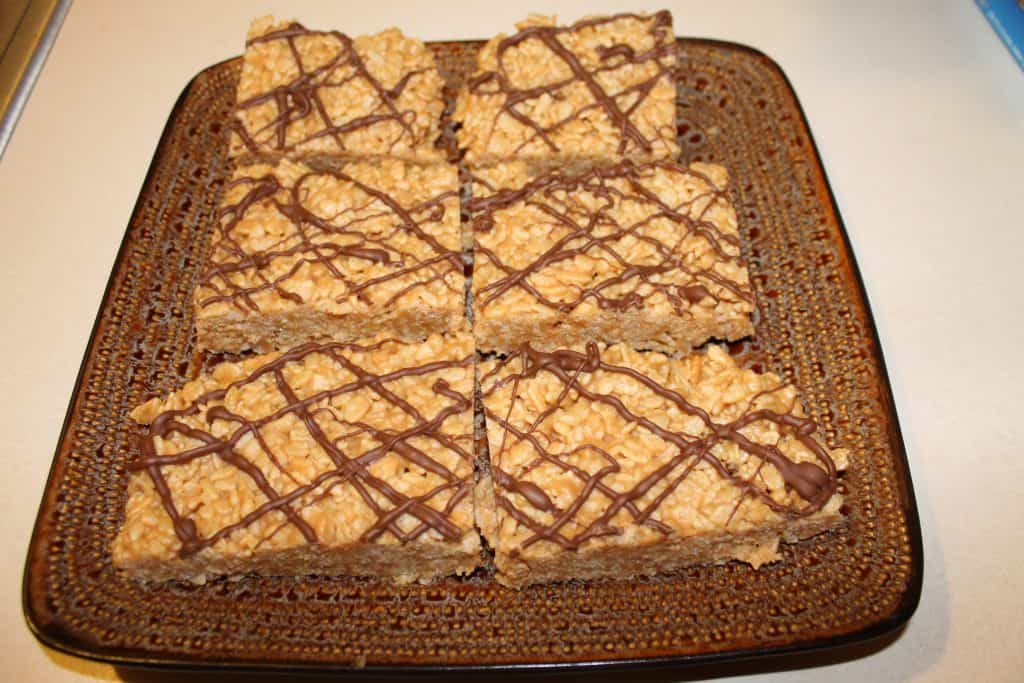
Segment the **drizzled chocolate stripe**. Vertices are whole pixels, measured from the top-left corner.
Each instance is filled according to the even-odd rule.
[[[612,166],[593,168],[577,176],[554,172],[540,177],[515,190],[505,189],[469,200],[468,209],[474,217],[474,229],[481,237],[493,229],[496,212],[521,202],[538,210],[566,232],[523,269],[511,267],[495,251],[476,241],[477,259],[486,258],[504,275],[476,288],[476,306],[482,311],[515,287],[528,293],[540,304],[567,314],[589,299],[605,310],[624,311],[643,308],[645,301],[660,292],[680,315],[694,303],[709,299],[716,303],[755,303],[750,285],[726,278],[710,266],[706,268],[691,267],[685,261],[687,254],[647,234],[647,225],[662,218],[676,225],[677,244],[693,233],[705,239],[720,261],[742,267],[738,237],[721,232],[706,216],[714,207],[729,203],[726,188],[717,188],[705,174],[667,161],[636,163],[626,160]],[[588,286],[578,286],[575,298],[554,301],[534,285],[529,278],[548,268],[584,254],[605,260],[612,268],[608,276]],[[671,207],[642,183],[659,169],[701,180],[709,189],[683,204]],[[639,264],[632,263],[616,250],[617,243],[630,236],[652,247],[660,262]],[[612,209],[626,202],[641,203],[650,209],[639,222],[626,226],[615,219]],[[587,193],[602,200],[595,210],[588,209],[574,196]],[[692,284],[680,285],[661,275],[680,272],[688,275]],[[607,292],[613,287],[627,290],[613,296]],[[692,209],[703,201],[704,205],[698,212]],[[649,290],[642,295],[641,286]]]
[[[661,11],[649,17],[631,13],[625,13],[582,20],[570,26],[531,26],[498,42],[496,54],[497,70],[478,73],[467,83],[471,93],[483,95],[502,94],[502,104],[495,116],[493,125],[496,129],[502,116],[507,116],[532,130],[533,134],[515,149],[515,154],[538,138],[555,154],[561,150],[552,135],[559,129],[595,109],[601,110],[619,132],[620,139],[617,151],[620,155],[637,151],[651,152],[654,144],[633,123],[631,116],[643,103],[660,80],[669,78],[676,66],[677,48],[671,32],[671,14],[667,11]],[[598,47],[600,66],[589,68],[559,39],[563,35],[600,27],[622,20],[632,20],[644,24],[654,43],[653,49],[637,53],[631,45],[617,43]],[[513,85],[504,63],[505,52],[531,40],[539,41],[569,68],[572,77],[529,88],[518,88]],[[563,90],[582,83],[593,98],[593,103],[577,110],[551,125],[545,127],[526,113],[534,100],[546,95],[556,99],[564,98]],[[597,79],[600,74],[630,65],[641,66],[650,63],[657,66],[653,75],[618,92],[608,93]],[[623,108],[623,104],[630,101],[628,107]]]
[[[654,517],[659,507],[700,463],[706,463],[717,475],[737,488],[737,502],[729,521],[746,498],[755,498],[780,515],[793,518],[806,517],[821,509],[838,489],[838,475],[834,461],[812,435],[817,427],[811,418],[796,416],[793,412],[779,413],[765,409],[751,410],[726,425],[715,422],[705,410],[687,401],[685,397],[633,368],[610,364],[602,359],[596,344],[589,343],[585,353],[568,350],[542,352],[528,346],[502,360],[480,380],[486,418],[503,429],[502,442],[492,457],[497,502],[508,514],[534,533],[521,544],[524,548],[544,539],[573,551],[592,538],[623,533],[611,522],[621,510],[626,510],[636,522],[670,535],[672,529]],[[633,423],[675,447],[678,453],[626,491],[616,491],[603,480],[621,469],[618,458],[590,443],[565,452],[553,452],[536,433],[537,427],[562,404],[571,391],[588,402],[610,406],[627,422]],[[698,417],[705,427],[698,433],[677,433],[664,428],[646,416],[632,412],[616,395],[598,392],[584,386],[580,376],[599,372],[617,375],[639,385],[665,399],[686,414]],[[523,385],[545,372],[558,378],[564,387],[557,399],[530,426],[512,423],[512,407]],[[573,475],[583,483],[583,489],[568,507],[559,509],[542,489],[523,477],[545,462]],[[741,431],[756,422],[773,422],[780,431],[800,441],[818,462],[792,462],[776,445],[755,443]],[[715,444],[731,442],[761,462],[751,478],[741,478],[711,452]],[[803,500],[803,504],[788,505],[777,501],[754,482],[765,463],[775,467],[785,483]],[[537,454],[537,458],[515,476],[500,467],[503,450],[514,441],[527,441]],[[597,491],[606,499],[603,512],[574,535],[567,535],[565,527]],[[599,455],[608,464],[592,474],[572,464],[573,456],[585,450]],[[495,410],[485,401],[508,384],[512,384],[507,409]],[[642,509],[637,502],[660,483],[666,486],[652,502]],[[544,524],[530,510],[551,514],[554,521]],[[519,494],[528,507],[519,506],[504,492]]]
[[[382,189],[368,185],[341,171],[307,172],[290,187],[284,187],[276,176],[240,177],[227,186],[248,185],[248,191],[237,203],[223,207],[211,246],[211,262],[200,277],[200,285],[210,291],[197,302],[201,308],[220,302],[229,302],[244,313],[261,310],[252,295],[271,289],[279,296],[300,305],[306,302],[299,293],[289,290],[287,284],[305,267],[320,263],[330,276],[345,285],[346,292],[335,299],[338,303],[353,297],[369,303],[369,290],[385,282],[410,277],[412,281],[379,304],[386,307],[413,289],[439,281],[456,294],[461,294],[461,283],[451,284],[445,279],[450,272],[461,273],[463,266],[460,251],[447,249],[424,224],[442,222],[446,213],[445,201],[458,195],[455,191],[444,192],[408,208]],[[330,176],[355,188],[368,197],[364,205],[350,207],[333,218],[323,218],[304,207],[302,200],[306,195],[305,182],[318,176]],[[255,250],[237,240],[233,232],[254,206],[267,202],[295,228],[276,244],[263,250]],[[341,263],[351,258],[389,267],[387,272],[362,280],[346,275]],[[434,255],[423,260],[411,253],[398,249],[391,238],[401,232],[414,237],[426,245]],[[393,227],[378,237],[372,237],[359,228],[368,219],[378,219],[389,214],[393,217]],[[278,259],[291,264],[286,271],[272,278],[265,270]],[[253,284],[238,284],[234,275],[244,275],[257,279]]]
[[[314,31],[294,22],[285,28],[273,31],[247,41],[247,47],[278,41],[286,42],[298,73],[294,80],[275,86],[270,90],[237,102],[236,113],[273,102],[278,114],[266,125],[256,130],[248,130],[237,115],[233,120],[233,128],[249,152],[257,155],[269,149],[274,152],[287,153],[306,143],[326,136],[332,139],[340,152],[346,149],[344,136],[353,131],[372,127],[382,123],[393,122],[399,126],[399,134],[393,139],[385,142],[389,151],[404,137],[408,137],[410,148],[429,142],[413,128],[418,114],[412,110],[399,108],[398,100],[413,78],[428,72],[427,67],[408,72],[391,88],[387,88],[369,71],[349,36],[337,31]],[[357,79],[365,81],[376,96],[377,102],[365,115],[344,121],[335,121],[320,95],[324,88],[340,88]],[[309,37],[330,38],[337,42],[337,55],[316,69],[308,69],[303,63],[297,40]],[[317,130],[291,144],[287,142],[291,125],[312,116],[318,117],[320,124]]]
[[[472,410],[472,397],[457,391],[441,378],[433,382],[430,390],[437,396],[436,413],[426,416],[388,388],[388,384],[407,377],[423,377],[452,368],[472,366],[473,356],[450,360],[433,361],[378,375],[354,363],[345,351],[373,351],[394,340],[386,340],[370,346],[343,343],[309,344],[292,350],[268,362],[224,388],[205,393],[183,409],[165,411],[155,418],[140,441],[140,456],[128,466],[130,471],[144,471],[149,475],[181,543],[179,554],[185,558],[248,526],[273,511],[280,511],[310,544],[319,542],[314,530],[301,516],[301,510],[318,502],[339,484],[352,486],[378,518],[362,535],[362,540],[369,543],[388,532],[405,544],[432,529],[450,541],[459,538],[463,532],[449,517],[457,504],[471,491],[472,477],[461,477],[409,442],[419,437],[428,437],[470,464],[474,456],[441,428],[447,419]],[[205,456],[217,456],[251,479],[267,501],[241,518],[203,537],[192,519],[177,508],[163,471]],[[348,425],[328,407],[312,408],[316,404],[366,388],[412,418],[412,426],[396,432],[362,422],[350,424],[358,433],[367,434],[381,445],[357,455],[346,453],[343,447],[328,437],[321,426],[330,420]],[[289,414],[297,417],[334,465],[306,484],[298,484],[262,436],[261,429]],[[315,354],[327,355],[355,378],[300,400],[285,378],[284,369]],[[406,496],[389,483],[371,474],[368,467],[391,452],[439,477],[443,482],[422,496]],[[254,383],[270,374],[286,405],[261,418],[252,419],[233,413],[220,404],[229,390]],[[295,485],[288,492],[276,491],[257,466],[236,448],[240,440],[251,433],[272,464]],[[203,444],[178,453],[158,455],[154,440],[168,438],[176,434],[198,441]],[[208,425],[219,420],[238,425],[228,436],[218,437],[183,420],[201,414]],[[406,533],[397,523],[404,514],[418,519],[418,525]],[[449,499],[440,511],[428,505],[428,501],[449,491]],[[370,492],[375,491],[392,505],[383,507]]]

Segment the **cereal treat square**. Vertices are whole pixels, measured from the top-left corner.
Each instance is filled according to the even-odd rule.
[[[526,343],[546,349],[595,341],[606,343],[624,342],[641,349],[683,353],[711,338],[735,340],[752,334],[753,292],[741,254],[736,214],[727,195],[728,173],[719,165],[696,163],[686,167],[667,161],[636,164],[628,160],[612,166],[596,166],[577,176],[554,172],[531,178],[523,161],[476,170],[470,207],[476,244],[472,284],[474,328],[481,350],[511,351]]]
[[[367,575],[408,582],[471,572],[480,562],[480,544],[473,513],[473,344],[468,334],[445,338],[436,335],[419,344],[381,338],[361,344],[310,344],[288,351],[220,365],[170,396],[151,400],[133,411],[132,418],[146,427],[137,458],[131,463],[125,521],[112,545],[113,564],[134,578],[153,581],[179,579],[201,583],[213,576],[336,574]]]
[[[459,146],[466,149],[465,161],[472,166],[488,165],[512,159],[526,160],[543,167],[579,165],[628,157],[639,160],[674,158],[678,155],[675,118],[677,47],[670,12],[587,17],[570,26],[556,26],[553,18],[534,16],[516,26],[521,30],[512,36],[499,35],[485,44],[478,57],[477,70],[459,96],[453,118],[462,125],[457,131]]]
[[[838,474],[846,465],[846,451],[829,449],[813,438],[815,423],[803,413],[794,388],[773,375],[742,369],[718,346],[684,358],[635,351],[622,344],[600,351],[595,343],[584,348],[541,351],[527,347],[503,359],[482,362],[479,371],[492,473],[476,487],[478,523],[496,554],[497,581],[512,587],[567,579],[624,578],[670,571],[686,565],[737,560],[756,566],[779,559],[778,543],[798,541],[834,528],[842,522]]]
[[[199,347],[212,351],[279,350],[311,341],[351,340],[383,333],[407,339],[422,339],[431,333],[452,330],[464,325],[465,279],[463,269],[457,171],[452,165],[416,165],[393,159],[347,163],[336,170],[314,171],[304,165],[284,160],[275,166],[257,165],[239,168],[224,191],[220,220],[214,231],[208,259],[194,296]]]
[[[369,36],[351,37],[336,31],[313,31],[295,22],[276,23],[272,16],[254,20],[249,31],[238,90],[234,124],[229,147],[232,157],[334,157],[355,158],[390,156],[421,162],[442,161],[445,153],[434,145],[440,135],[440,119],[444,106],[442,94],[443,83],[433,56],[421,41],[404,36],[397,28]]]

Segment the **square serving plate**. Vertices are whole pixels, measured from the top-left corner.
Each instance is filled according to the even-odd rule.
[[[368,579],[307,577],[142,586],[113,571],[108,548],[122,520],[129,460],[135,456],[128,412],[147,397],[173,391],[198,372],[190,301],[229,166],[225,142],[241,61],[236,58],[201,71],[185,89],[171,113],[116,259],[71,400],[26,560],[23,606],[30,629],[46,645],[68,653],[121,665],[323,671],[528,670],[705,664],[847,646],[891,633],[909,619],[919,601],[922,573],[921,536],[910,475],[878,339],[853,254],[801,107],[783,72],[770,58],[748,47],[710,40],[684,39],[678,81],[678,133],[684,161],[717,161],[728,166],[759,312],[754,340],[731,346],[748,364],[774,370],[795,383],[827,443],[851,448],[851,467],[844,477],[846,528],[784,549],[785,561],[756,570],[740,564],[698,567],[650,579],[567,583],[511,590],[498,586],[487,571],[430,585],[397,586]],[[431,43],[452,94],[471,72],[480,42]]]

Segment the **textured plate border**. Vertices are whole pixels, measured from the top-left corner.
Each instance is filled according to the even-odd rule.
[[[844,224],[839,213],[805,115],[787,76],[773,60],[751,47],[707,39],[686,39],[686,44],[701,45],[741,53],[774,71],[787,87],[791,107],[800,115],[799,123],[813,154],[815,182],[823,187],[829,200],[825,209],[832,214],[842,239],[842,255],[853,275],[867,327],[873,362],[878,373],[878,399],[887,419],[900,501],[907,539],[910,569],[907,582],[896,607],[860,629],[836,636],[809,638],[778,646],[744,647],[693,654],[564,662],[548,661],[505,663],[378,665],[363,668],[353,663],[293,661],[260,663],[251,659],[215,659],[140,655],[136,652],[83,641],[64,623],[44,623],[39,608],[49,596],[34,594],[30,573],[32,564],[52,537],[48,512],[57,504],[58,485],[65,473],[66,463],[56,456],[50,470],[28,552],[23,583],[23,608],[30,631],[45,645],[68,654],[117,665],[243,671],[307,671],[385,673],[468,671],[513,671],[528,672],[607,669],[615,670],[651,666],[659,668],[733,663],[757,658],[815,654],[827,650],[844,650],[894,633],[909,620],[919,604],[923,572],[923,554],[919,519],[906,455],[876,328]],[[69,436],[68,431],[77,411],[86,374],[94,358],[103,312],[108,309],[116,275],[123,260],[128,258],[129,234],[125,231],[78,374],[58,443],[57,454],[61,453]],[[151,164],[129,226],[135,224],[156,170],[165,164],[179,114],[199,75],[186,86],[174,105]]]

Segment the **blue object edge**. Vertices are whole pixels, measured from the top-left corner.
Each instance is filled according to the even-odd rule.
[[[1024,3],[1017,0],[974,0],[977,6],[1009,51],[1019,66],[1024,70]]]

